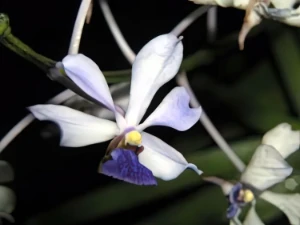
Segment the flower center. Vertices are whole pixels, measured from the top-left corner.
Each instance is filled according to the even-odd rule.
[[[240,200],[244,202],[244,203],[248,203],[254,200],[254,195],[252,191],[248,189],[241,189],[239,193],[238,200]]]
[[[125,134],[125,144],[129,144],[133,146],[137,146],[140,147],[142,142],[142,136],[138,131],[134,130],[132,131],[131,131]]]

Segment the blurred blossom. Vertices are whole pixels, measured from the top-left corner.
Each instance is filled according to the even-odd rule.
[[[176,178],[187,168],[194,170],[199,175],[203,173],[194,164],[188,163],[182,154],[158,138],[142,131],[150,126],[167,126],[180,131],[189,130],[199,119],[202,111],[201,107],[195,108],[189,108],[189,96],[184,87],[175,87],[163,100],[150,116],[142,124],[140,122],[157,90],[176,75],[182,62],[183,50],[181,39],[171,34],[165,34],[157,37],[148,42],[137,55],[132,68],[132,76],[129,100],[123,99],[118,103],[114,103],[107,84],[103,75],[98,66],[89,58],[81,54],[66,56],[62,62],[66,74],[75,84],[97,104],[101,104],[114,114],[116,122],[83,113],[65,106],[51,105],[37,105],[29,108],[37,119],[55,121],[61,127],[61,146],[79,147],[107,141],[113,139],[107,149],[105,156],[100,163],[99,172],[127,182],[139,185],[157,185],[155,177],[165,180],[171,180]],[[123,106],[128,103],[126,114]],[[98,111],[102,115],[106,113]]]
[[[13,191],[7,187],[0,185],[0,224],[2,219],[6,219],[10,222],[14,222],[14,218],[9,214],[13,212],[13,211],[15,207],[16,199],[15,195]],[[5,161],[0,161],[0,182],[1,184],[6,183],[13,181],[14,177],[14,175],[12,167]]]
[[[246,11],[242,27],[238,38],[240,49],[244,49],[244,42],[246,37],[249,32],[253,27],[259,25],[263,18],[275,20],[292,26],[300,27],[300,13],[299,0],[188,0],[197,4],[214,5],[218,5],[225,8],[230,7],[241,9]]]
[[[229,202],[229,206],[227,210],[227,217],[231,220],[231,224],[242,224],[238,218],[240,212],[243,207],[248,204],[251,204],[251,208],[248,212],[243,225],[262,225],[263,223],[255,211],[255,205],[256,199],[261,198],[271,203],[285,213],[292,225],[300,225],[300,193],[288,194],[281,194],[268,191],[269,188],[283,181],[292,174],[293,168],[284,159],[299,149],[300,143],[300,131],[293,131],[288,123],[283,123],[278,125],[263,136],[261,145],[256,150],[244,172],[242,174],[239,182],[235,184],[216,177],[208,177],[204,180],[220,185],[224,194],[228,197]]]

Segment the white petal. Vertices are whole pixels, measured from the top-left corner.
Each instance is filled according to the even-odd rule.
[[[234,219],[236,220],[230,220],[230,223],[228,224],[233,225],[242,225],[242,224],[238,218]]]
[[[16,201],[16,197],[13,191],[10,189],[4,186],[0,186],[0,212],[3,212],[10,213],[14,210]]]
[[[70,79],[76,83],[79,87],[89,95],[95,99],[103,104],[111,110],[114,111],[114,106],[112,98],[110,93],[109,88],[103,75],[98,66],[89,58],[82,54],[78,54],[74,55],[69,55],[64,58],[62,62],[64,67],[65,71]]]
[[[154,136],[144,132],[142,132],[142,142],[144,149],[138,156],[139,162],[150,170],[151,170],[154,176],[166,181],[174,179],[178,177],[185,169],[189,168],[195,171],[199,175],[203,173],[193,164],[188,163],[181,153],[180,153],[170,146],[158,138]]]
[[[153,113],[145,120],[145,122],[138,126],[137,129],[145,129],[146,127],[159,125],[171,127],[180,131],[184,131],[188,129],[194,125],[199,119],[202,111],[202,107],[194,108],[189,108],[189,102],[190,98],[189,95],[184,87],[175,87],[163,100]]]
[[[262,140],[262,144],[265,144],[273,146],[284,158],[286,158],[291,154],[300,148],[300,131],[293,131],[290,124],[286,123],[283,123],[278,125],[274,128],[269,131],[263,136]]]
[[[262,190],[264,190],[286,179],[291,174],[293,170],[291,166],[287,163],[278,151],[271,146],[267,145],[260,145],[256,150],[251,160],[241,177],[242,182],[250,184],[256,188]]]
[[[255,206],[253,203],[252,205],[248,212],[244,221],[243,225],[264,225],[264,224],[260,218],[259,217],[257,213],[256,214]]]
[[[291,9],[293,5],[294,5],[296,1],[294,0],[272,0],[272,6],[273,4],[275,8],[280,9],[289,8]]]
[[[107,120],[98,118],[64,106],[52,105],[36,105],[28,108],[34,115],[37,119],[42,120],[47,120],[52,121],[56,123],[60,126],[61,130],[61,146],[73,147],[77,147],[89,145],[102,142],[107,141],[111,139],[119,133],[118,127],[114,122]]]
[[[127,113],[126,114],[126,120],[130,126],[137,126],[147,109],[152,99],[159,88],[174,77],[178,71],[183,57],[183,46],[180,39],[172,34],[164,34],[166,35],[161,35],[153,39],[144,46],[136,56],[132,69],[132,77],[130,95],[130,99]]]
[[[91,59],[87,57],[82,54],[78,54],[74,55],[69,55],[64,58],[62,62],[66,73],[71,80],[86,93],[93,98],[115,113],[116,119],[119,126],[122,130],[125,126],[125,121],[123,117],[116,111],[107,83],[104,76],[99,68],[96,63],[91,60]]]
[[[300,225],[300,194],[280,194],[269,191],[265,191],[259,196],[263,199],[269,202],[280,209],[288,218],[290,222],[290,224],[295,225]]]

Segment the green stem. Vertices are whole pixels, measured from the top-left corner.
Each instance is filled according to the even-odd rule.
[[[20,40],[11,33],[11,28],[9,24],[9,17],[5,14],[0,13],[0,42],[5,46],[17,54],[24,58],[33,63],[41,69],[46,72],[51,68],[55,66],[56,62],[44,56],[37,53],[27,45]]]

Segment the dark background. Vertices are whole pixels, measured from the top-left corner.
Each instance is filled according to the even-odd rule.
[[[65,201],[97,188],[120,183],[115,180],[97,173],[97,168],[107,143],[99,144],[83,148],[70,149],[58,147],[58,137],[50,140],[44,140],[40,135],[39,130],[49,123],[36,121],[14,140],[2,154],[2,158],[8,161],[13,165],[16,175],[15,183],[10,184],[17,194],[18,202],[14,215],[19,225],[34,215],[50,209]],[[39,53],[58,61],[62,59],[67,53],[72,30],[81,0],[71,1],[33,1],[1,0],[0,11],[9,14],[12,29],[12,33]],[[39,68],[0,45],[1,81],[1,86],[0,90],[1,98],[0,136],[5,135],[9,130],[14,125],[28,113],[26,107],[36,104],[43,103],[64,89],[60,84],[51,81]],[[147,42],[155,36],[168,32],[189,13],[195,10],[198,6],[186,0],[162,0],[142,1],[138,0],[118,1],[108,1],[112,11],[119,26],[132,49],[136,52]],[[119,50],[107,26],[97,2],[95,1],[91,23],[85,26],[80,47],[80,52],[88,56],[96,62],[102,70],[129,69],[130,65]],[[143,206],[113,215],[108,216],[85,224],[97,224],[112,223],[122,218],[122,223],[130,224],[148,217],[162,208],[180,202],[180,199],[191,195],[204,185],[200,184],[181,191],[175,195],[168,196],[160,201],[146,202]],[[217,127],[221,127],[225,124],[239,123],[239,127],[243,134],[260,134],[259,132],[235,121],[234,114],[212,96],[200,91],[197,96]],[[206,39],[206,15],[194,22],[183,34],[184,56],[190,55],[200,48],[211,48]],[[240,29],[244,15],[244,11],[218,8],[218,34],[217,39],[221,39],[227,35]],[[270,55],[269,50],[266,44],[268,40],[264,33],[246,40],[246,49],[242,54],[246,55],[249,67],[261,58]],[[228,83],[232,82],[232,77],[224,78],[220,66],[227,55],[223,55],[213,66],[200,69],[205,73],[218,82]],[[152,132],[168,142],[174,139],[179,133],[168,128],[152,128]],[[172,81],[159,91],[154,101],[154,106],[176,83]],[[192,131],[208,136],[200,124],[196,124]],[[238,52],[236,40],[233,49],[226,54],[232,54]],[[238,78],[238,72],[234,78]]]

